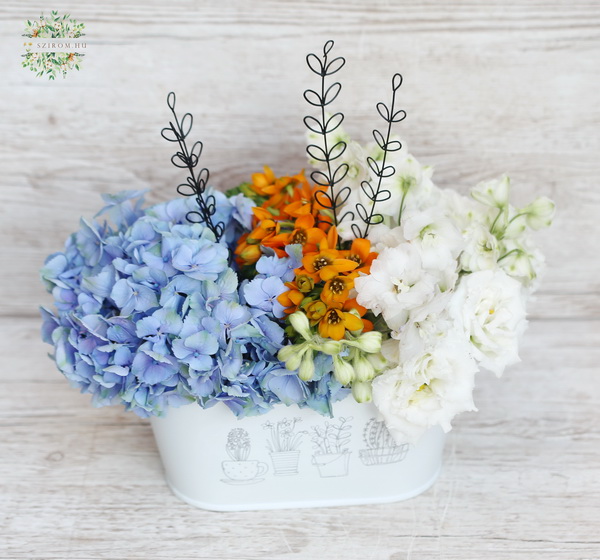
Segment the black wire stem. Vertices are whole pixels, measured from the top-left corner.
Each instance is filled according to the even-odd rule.
[[[173,115],[174,123],[170,121],[169,126],[162,129],[161,134],[166,141],[178,143],[179,149],[171,158],[171,162],[175,167],[188,170],[189,175],[185,183],[180,183],[177,187],[177,192],[183,196],[194,196],[198,205],[198,210],[193,210],[187,213],[186,217],[190,223],[204,223],[213,233],[217,241],[221,239],[224,229],[224,222],[214,223],[212,219],[216,211],[216,201],[214,195],[204,196],[210,174],[208,169],[204,167],[196,174],[195,169],[199,162],[203,147],[202,141],[196,141],[189,150],[185,140],[192,128],[193,116],[189,113],[185,113],[180,122],[175,111],[176,97],[174,92],[170,92],[167,97],[167,103]]]
[[[356,238],[366,238],[371,225],[376,225],[383,221],[383,215],[375,212],[375,204],[391,199],[391,191],[382,187],[383,179],[393,176],[396,170],[393,165],[386,165],[388,154],[400,150],[403,145],[397,140],[390,140],[393,123],[400,122],[406,118],[406,112],[402,110],[395,111],[396,95],[402,83],[402,76],[397,72],[392,79],[392,100],[389,108],[382,102],[378,103],[376,107],[379,114],[388,125],[385,139],[380,131],[373,129],[373,135],[376,142],[383,152],[383,157],[381,165],[376,160],[369,156],[366,161],[374,175],[378,178],[377,187],[373,188],[371,182],[366,180],[361,182],[361,188],[363,192],[372,203],[370,210],[367,210],[361,202],[356,203],[356,212],[365,225],[363,232],[356,222],[352,224],[352,232]]]
[[[316,201],[324,208],[331,211],[332,220],[320,220],[322,222],[337,226],[340,221],[349,214],[353,217],[353,212],[347,212],[340,219],[338,215],[339,209],[347,200],[350,194],[350,187],[346,186],[336,191],[336,187],[347,175],[349,168],[348,163],[342,163],[336,167],[333,162],[345,152],[347,145],[342,139],[329,147],[327,135],[335,131],[343,122],[344,116],[340,111],[328,117],[326,113],[326,107],[332,103],[338,96],[341,90],[341,83],[335,82],[326,88],[326,78],[336,73],[344,66],[346,61],[343,57],[336,57],[329,61],[329,55],[335,43],[330,40],[324,44],[322,59],[313,53],[307,54],[306,61],[311,71],[320,77],[320,93],[310,89],[304,91],[304,98],[311,106],[319,108],[320,120],[310,115],[304,117],[303,122],[309,130],[323,137],[323,147],[316,144],[309,144],[305,150],[312,159],[326,164],[326,171],[315,170],[310,175],[313,182],[327,190],[317,192],[315,196]]]

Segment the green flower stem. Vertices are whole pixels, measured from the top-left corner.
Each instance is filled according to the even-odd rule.
[[[495,235],[494,230],[495,227],[497,222],[501,215],[505,212],[505,208],[503,207],[502,206],[499,210],[499,211],[490,228],[490,234],[491,232],[494,236]]]
[[[522,249],[516,248],[506,253],[499,258],[497,262],[499,262],[510,255],[514,253],[523,253]]]

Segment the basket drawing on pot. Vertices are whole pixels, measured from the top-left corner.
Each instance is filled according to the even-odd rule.
[[[177,114],[175,93],[166,96],[171,118],[160,134],[176,148],[171,160],[182,176],[176,199],[145,207],[143,190],[103,195],[104,207],[69,237],[63,250],[48,256],[40,274],[55,306],[43,309],[42,339],[52,345],[55,364],[73,386],[91,395],[94,406],[120,405],[142,417],[150,419],[169,485],[177,496],[195,505],[217,510],[381,502],[412,497],[430,486],[440,472],[443,438],[456,414],[474,410],[473,383],[480,368],[499,374],[518,360],[518,342],[526,326],[525,301],[538,288],[543,259],[530,234],[551,223],[555,205],[545,196],[518,208],[510,202],[510,182],[506,176],[476,185],[468,197],[434,185],[431,168],[420,164],[392,131],[407,115],[398,106],[402,76],[394,74],[387,102],[375,106],[383,125],[372,131],[373,141],[361,146],[342,129],[344,114],[331,111],[342,87],[332,76],[344,67],[345,59],[332,56],[332,40],[305,59],[318,84],[303,93],[312,113],[303,118],[308,131],[307,156],[313,171],[276,175],[269,166],[223,192],[209,186],[209,170],[201,165],[202,141],[190,142],[192,114]],[[295,428],[300,420],[310,427],[314,454],[302,453],[303,434]],[[271,431],[266,446],[249,446],[265,439],[264,426]]]
[[[382,420],[378,421],[374,418],[371,418],[364,428],[363,438],[368,449],[361,449],[359,453],[360,458],[364,465],[369,466],[401,462],[407,455],[409,448],[409,443],[397,444]]]
[[[312,426],[313,431],[311,439],[315,450],[312,457],[312,464],[318,468],[319,473],[322,478],[338,477],[347,476],[349,471],[349,465],[351,453],[349,447],[351,436],[352,425],[350,423],[353,418],[338,417],[337,422],[325,422],[323,426]]]

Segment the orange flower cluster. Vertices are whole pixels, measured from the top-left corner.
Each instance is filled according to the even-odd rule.
[[[321,187],[311,188],[303,173],[290,177],[276,178],[270,168],[264,167],[264,173],[253,174],[250,189],[265,201],[260,206],[254,208],[254,229],[240,239],[235,252],[239,265],[245,266],[254,264],[261,256],[261,246],[270,248],[280,257],[286,257],[285,246],[292,244],[301,244],[303,252],[302,267],[295,269],[295,281],[286,283],[288,290],[277,297],[288,315],[300,309],[306,314],[312,327],[317,327],[320,336],[337,340],[343,339],[346,331],[371,331],[374,325],[364,317],[367,310],[349,296],[359,273],[369,273],[371,264],[377,254],[371,251],[370,242],[365,239],[355,239],[349,249],[338,249],[338,235],[335,227],[329,225],[327,213],[314,196]]]
[[[262,255],[261,246],[271,248],[279,257],[286,257],[285,246],[297,243],[308,249],[316,249],[318,244],[325,236],[321,213],[325,209],[316,201],[315,194],[321,187],[311,187],[303,173],[277,178],[269,167],[265,165],[264,172],[252,174],[252,184],[248,186],[257,200],[261,201],[261,205],[254,208],[254,229],[249,233],[242,236],[235,251],[237,263],[243,266],[253,265]]]

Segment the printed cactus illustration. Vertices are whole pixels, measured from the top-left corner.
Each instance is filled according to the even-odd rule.
[[[363,436],[367,449],[360,450],[359,455],[363,463],[368,466],[382,464],[386,464],[399,462],[405,458],[409,447],[408,443],[398,445],[395,441],[382,420],[378,422],[375,418],[371,418],[365,426]]]
[[[250,439],[247,431],[241,428],[235,428],[229,432],[227,440],[226,449],[229,456],[233,461],[246,461],[250,454]]]
[[[383,421],[377,421],[372,417],[366,425],[364,431],[364,439],[368,448],[373,449],[390,447],[394,447],[396,445],[391,435],[387,429]]]

